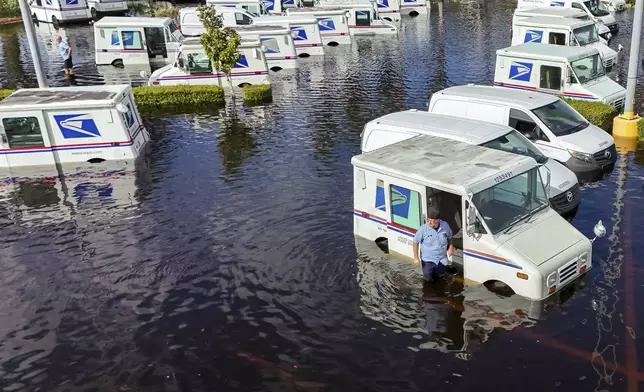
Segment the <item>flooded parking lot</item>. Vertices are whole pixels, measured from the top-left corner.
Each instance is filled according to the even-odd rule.
[[[272,74],[274,100],[269,106],[247,107],[241,103],[208,113],[145,117],[152,139],[149,153],[136,171],[73,175],[0,185],[0,261],[0,389],[9,391],[30,390],[71,391],[89,390],[192,391],[232,390],[327,391],[505,390],[550,391],[555,389],[626,391],[643,390],[641,327],[644,264],[643,223],[644,149],[622,156],[610,177],[584,186],[580,209],[572,222],[584,235],[591,235],[596,220],[602,219],[609,233],[593,245],[593,268],[578,284],[545,304],[495,296],[483,288],[465,286],[457,279],[424,288],[414,267],[382,254],[376,245],[353,239],[351,156],[359,152],[360,132],[367,121],[392,111],[424,107],[431,93],[450,85],[492,82],[495,50],[509,44],[512,1],[485,2],[433,4],[430,15],[404,19],[399,37],[359,38],[353,46],[330,48],[324,57],[303,59],[299,70]],[[90,26],[72,26],[61,29],[73,45],[78,84],[144,82],[137,72],[93,66],[93,34]],[[1,41],[0,87],[36,86],[22,27],[3,29]],[[37,28],[51,86],[66,83],[53,43],[53,27],[43,24]],[[622,30],[611,45],[629,47],[631,10],[616,15]],[[638,111],[644,110],[644,83],[638,83]],[[625,64],[617,73],[624,80]]]

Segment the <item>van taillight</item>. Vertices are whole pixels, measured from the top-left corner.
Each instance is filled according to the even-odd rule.
[[[181,31],[181,25],[178,25],[177,27],[178,31],[182,32]]]

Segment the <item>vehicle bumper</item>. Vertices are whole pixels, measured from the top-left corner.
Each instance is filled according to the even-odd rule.
[[[609,162],[603,163],[594,162],[592,163],[585,162],[571,157],[568,161],[563,164],[576,174],[579,181],[596,181],[600,180],[612,172],[615,166],[616,158],[616,152]]]
[[[619,32],[619,24],[617,23],[613,23],[615,24],[607,25],[607,26],[609,29],[611,34],[615,35],[616,34]]]
[[[579,204],[581,200],[581,190],[578,183],[574,185],[574,186],[555,196],[550,198],[550,202],[551,206],[556,212],[565,217],[576,214]]]

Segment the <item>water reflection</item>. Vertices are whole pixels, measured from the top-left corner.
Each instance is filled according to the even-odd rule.
[[[93,164],[69,165],[49,168],[39,168],[27,176],[15,177],[5,176],[0,186],[0,208],[4,211],[3,217],[14,223],[30,227],[41,227],[54,224],[61,224],[72,219],[84,218],[94,220],[116,218],[120,211],[136,205],[136,176],[133,170],[137,168],[141,174],[145,173],[145,161],[140,159],[136,161],[124,161],[117,164]]]
[[[360,238],[355,238],[358,255],[358,273],[357,278],[361,293],[360,308],[366,316],[400,333],[409,333],[422,342],[416,346],[408,346],[413,350],[427,349],[458,354],[458,358],[465,359],[490,338],[495,331],[511,331],[517,328],[529,328],[545,318],[548,308],[561,306],[586,286],[586,278],[580,279],[571,287],[560,292],[544,301],[531,301],[516,295],[507,297],[493,293],[484,286],[464,285],[458,274],[431,284],[423,284],[419,271],[413,264],[398,260],[383,253],[377,245]]]

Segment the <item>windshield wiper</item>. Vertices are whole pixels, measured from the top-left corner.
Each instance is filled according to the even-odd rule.
[[[514,221],[504,230],[503,234],[507,234],[509,230],[513,227],[524,218],[522,216]]]
[[[505,229],[503,233],[506,234],[510,231],[511,228],[515,226],[518,222],[522,221],[525,219],[527,224],[528,222],[529,224],[529,219],[536,213],[544,208],[547,204],[544,204],[530,211],[530,212],[516,220],[512,223]]]

